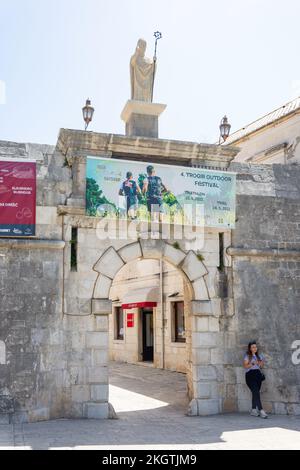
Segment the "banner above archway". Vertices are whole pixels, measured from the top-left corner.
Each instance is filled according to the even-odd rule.
[[[99,157],[87,157],[86,212],[88,216],[127,219],[147,221],[156,216],[165,223],[235,229],[236,193],[236,174],[225,171],[216,171],[185,167],[158,164]]]

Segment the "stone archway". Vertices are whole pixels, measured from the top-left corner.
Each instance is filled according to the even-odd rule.
[[[103,299],[108,300],[109,296],[109,292],[114,278],[120,269],[128,262],[139,259],[158,259],[162,258],[181,270],[190,282],[194,292],[193,301],[202,300],[209,300],[208,290],[206,284],[204,276],[208,274],[207,269],[204,264],[192,250],[186,253],[161,240],[141,240],[136,242],[128,244],[118,250],[113,247],[108,248],[103,254],[92,269],[98,273],[98,277],[96,281],[93,295],[93,299]]]
[[[112,246],[107,249],[95,264],[93,268],[98,274],[95,284],[92,302],[92,312],[96,317],[102,317],[102,324],[107,325],[106,332],[108,341],[108,318],[112,309],[112,303],[109,299],[109,293],[114,278],[126,263],[140,259],[164,259],[180,270],[189,282],[192,288],[191,323],[191,352],[190,377],[188,377],[189,391],[191,401],[188,412],[191,416],[216,414],[222,411],[222,376],[223,360],[220,353],[220,333],[218,316],[220,316],[220,299],[210,299],[206,281],[208,271],[204,263],[193,251],[185,252],[162,240],[140,240],[128,244],[117,250]]]

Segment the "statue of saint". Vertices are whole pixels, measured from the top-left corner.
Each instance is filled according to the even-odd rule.
[[[154,81],[156,69],[156,61],[145,57],[145,55],[147,44],[144,39],[139,39],[135,53],[132,57],[130,63],[131,87],[131,99],[141,101],[148,102],[152,102],[153,98],[153,91]]]

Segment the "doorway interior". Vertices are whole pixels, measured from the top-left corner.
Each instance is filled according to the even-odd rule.
[[[180,275],[179,270],[167,262],[154,259],[138,259],[127,263],[114,278],[110,291],[110,298],[112,302],[112,313],[109,318],[109,379],[110,383],[109,398],[117,413],[147,410],[155,415],[165,409],[178,411],[182,413],[187,409],[190,398],[188,394],[188,353],[190,345],[189,302],[191,296],[188,283],[184,276]]]
[[[153,308],[143,308],[140,310],[142,329],[142,362],[153,363],[154,359],[154,341],[153,312]]]

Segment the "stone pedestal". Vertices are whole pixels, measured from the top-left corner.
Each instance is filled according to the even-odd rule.
[[[159,137],[158,128],[158,118],[163,113],[166,108],[166,105],[162,104],[131,100],[128,100],[121,115],[121,119],[125,122],[126,130],[126,136],[157,138]]]

